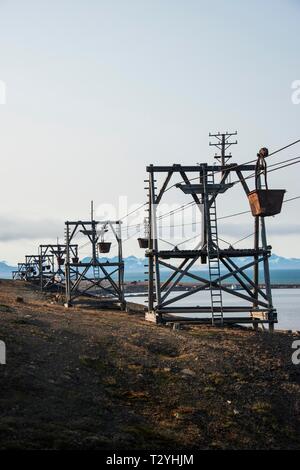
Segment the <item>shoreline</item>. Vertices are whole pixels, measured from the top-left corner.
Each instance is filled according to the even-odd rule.
[[[125,281],[124,285],[125,287],[125,295],[128,296],[128,294],[145,295],[147,295],[148,282],[130,281],[131,282]],[[271,289],[300,289],[300,284],[296,283],[292,284],[285,284],[281,283],[279,284],[275,284],[271,285]],[[195,283],[191,283],[185,282],[187,283],[181,283],[174,287],[174,291],[187,291],[192,289],[196,286]],[[232,283],[224,284],[227,288],[231,288],[234,290],[243,290],[241,289],[236,289],[236,285]],[[263,284],[259,284],[259,288],[264,289],[265,285]],[[204,289],[207,290],[209,289]]]

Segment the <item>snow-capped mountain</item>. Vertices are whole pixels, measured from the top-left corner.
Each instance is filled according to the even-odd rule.
[[[270,258],[270,268],[272,271],[279,270],[293,270],[300,269],[300,258],[287,258],[283,257],[273,254]],[[147,258],[139,258],[132,255],[124,258],[125,266],[125,271],[128,275],[133,274],[143,274],[147,269],[144,267],[148,265]],[[0,278],[11,278],[11,272],[17,268],[8,265],[5,261],[0,261]],[[199,263],[194,265],[193,271],[207,270],[207,265],[202,265]],[[241,258],[235,261],[240,265],[245,264],[250,261],[250,258]],[[101,257],[100,260],[101,262],[112,261],[117,261],[117,257],[111,257],[113,258],[105,257]],[[89,261],[90,258],[85,258],[81,261]]]
[[[300,269],[300,258],[286,258],[273,254],[270,258],[270,267],[272,270],[277,269]],[[124,258],[125,266],[126,270],[131,271],[137,272],[144,271],[144,265],[148,265],[147,258],[139,258],[132,255]],[[238,258],[238,264],[245,264],[250,261],[250,258]],[[193,268],[193,270],[202,270],[206,268],[206,265],[201,265],[200,262],[197,266],[197,263]],[[100,258],[102,263],[108,260],[113,261],[117,261],[117,257],[109,258],[110,257],[104,258]],[[85,258],[86,262],[90,258]]]

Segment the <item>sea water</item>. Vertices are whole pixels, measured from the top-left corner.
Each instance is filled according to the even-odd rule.
[[[272,291],[274,308],[276,308],[278,313],[278,322],[275,327],[277,329],[283,329],[296,330],[300,331],[300,289],[296,288],[291,288],[287,289],[273,289]],[[172,306],[193,306],[210,305],[210,295],[209,291],[202,291],[184,299],[179,300]],[[239,305],[248,305],[250,304],[236,296],[225,293],[223,293],[223,304],[232,306]],[[147,300],[146,297],[140,296],[135,296],[128,299],[131,301],[146,304]],[[178,291],[173,293],[168,298],[176,297],[182,294],[182,291]],[[208,316],[202,314],[189,314],[189,316],[195,317]],[[232,316],[247,316],[247,314],[240,313],[231,315]],[[181,313],[180,316],[184,316]]]

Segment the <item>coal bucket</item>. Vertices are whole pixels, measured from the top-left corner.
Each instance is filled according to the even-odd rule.
[[[139,247],[143,249],[147,249],[148,247],[148,238],[138,238]]]
[[[77,264],[79,262],[79,258],[77,257],[73,257],[72,259],[72,263]]]
[[[100,253],[108,253],[110,251],[111,243],[112,242],[100,242],[99,241],[98,246]]]
[[[248,195],[251,211],[253,216],[263,216],[261,217],[273,216],[280,213],[281,211],[284,195],[286,191],[284,190],[257,189],[250,192]]]
[[[64,264],[65,260],[62,258],[58,258],[58,260],[57,261],[59,266],[65,265]]]

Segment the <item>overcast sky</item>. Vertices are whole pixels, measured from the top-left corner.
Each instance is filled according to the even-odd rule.
[[[39,243],[54,240],[57,235],[62,237],[64,220],[89,217],[89,200],[94,199],[96,207],[102,204],[118,205],[118,196],[127,196],[129,206],[145,202],[144,182],[146,165],[150,163],[170,164],[175,163],[193,164],[213,160],[213,151],[208,146],[210,131],[237,130],[239,144],[232,149],[234,161],[240,162],[255,158],[258,148],[266,146],[273,150],[300,137],[300,105],[292,102],[292,82],[300,79],[299,48],[300,1],[296,0],[233,1],[168,0],[0,0],[0,79],[6,86],[6,103],[0,105],[1,206],[0,213],[0,258],[14,264],[26,253],[35,252]],[[268,222],[270,241],[276,253],[285,256],[300,256],[299,229],[299,200],[285,205],[283,213]],[[299,165],[270,175],[270,186],[288,189],[287,197],[300,195]],[[252,219],[243,218],[223,226],[225,235],[239,237],[251,230]],[[240,188],[221,210],[225,214],[247,209],[247,202]],[[300,155],[300,144],[276,157],[275,161]],[[126,254],[143,255],[131,239],[124,245]]]

